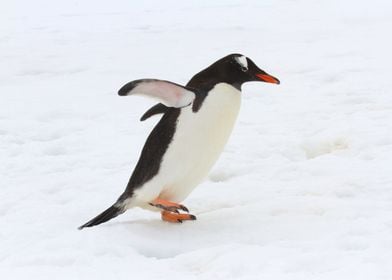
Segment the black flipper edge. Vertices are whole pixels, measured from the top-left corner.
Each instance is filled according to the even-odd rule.
[[[143,121],[151,117],[152,116],[159,114],[164,114],[169,108],[161,103],[159,103],[152,107],[144,113],[140,119],[140,121]]]

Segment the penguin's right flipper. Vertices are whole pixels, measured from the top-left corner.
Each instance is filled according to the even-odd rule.
[[[166,112],[169,108],[161,103],[159,103],[157,104],[149,109],[150,110],[146,111],[140,119],[140,121],[143,121],[149,118],[154,115],[158,114],[162,114],[166,113]]]
[[[106,222],[115,217],[125,212],[125,210],[123,207],[119,207],[116,205],[117,203],[107,209],[96,217],[92,219],[78,228],[80,230],[86,227],[91,227]]]
[[[197,94],[191,89],[168,81],[153,79],[140,79],[128,83],[123,86],[118,92],[119,96],[138,95],[143,95],[154,98],[158,99],[161,103],[168,107],[182,108],[190,105],[194,100]]]

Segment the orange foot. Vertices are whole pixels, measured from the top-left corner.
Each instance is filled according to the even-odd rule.
[[[196,216],[189,214],[182,214],[176,213],[169,211],[162,211],[161,214],[162,220],[173,223],[181,223],[185,220],[196,220]]]
[[[156,199],[149,203],[152,206],[154,206],[161,209],[172,212],[179,213],[178,209],[179,210],[182,210],[186,212],[189,212],[189,210],[183,205],[176,203],[172,202],[157,198],[158,199]]]

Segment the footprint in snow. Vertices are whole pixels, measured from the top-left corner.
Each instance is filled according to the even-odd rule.
[[[349,144],[347,139],[339,137],[338,138],[326,139],[319,139],[307,141],[301,145],[301,147],[304,151],[307,159],[312,159],[323,155],[332,153],[340,150],[344,150],[349,148]]]

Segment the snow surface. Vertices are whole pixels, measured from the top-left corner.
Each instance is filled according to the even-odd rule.
[[[392,3],[386,0],[362,1],[314,1],[308,0],[254,1],[96,1],[2,0],[0,8],[0,279],[8,279],[349,279],[392,279],[392,100],[391,57]],[[128,81],[140,78],[159,78],[183,84],[194,74],[216,60],[235,51],[251,58],[263,69],[281,80],[281,86],[259,83],[244,85],[240,116],[227,148],[207,179],[184,202],[199,219],[179,225],[160,222],[159,215],[139,209],[133,210],[101,226],[80,231],[76,228],[112,204],[124,188],[146,137],[158,118],[141,123],[137,119],[154,103],[147,99],[117,96],[116,91]]]

